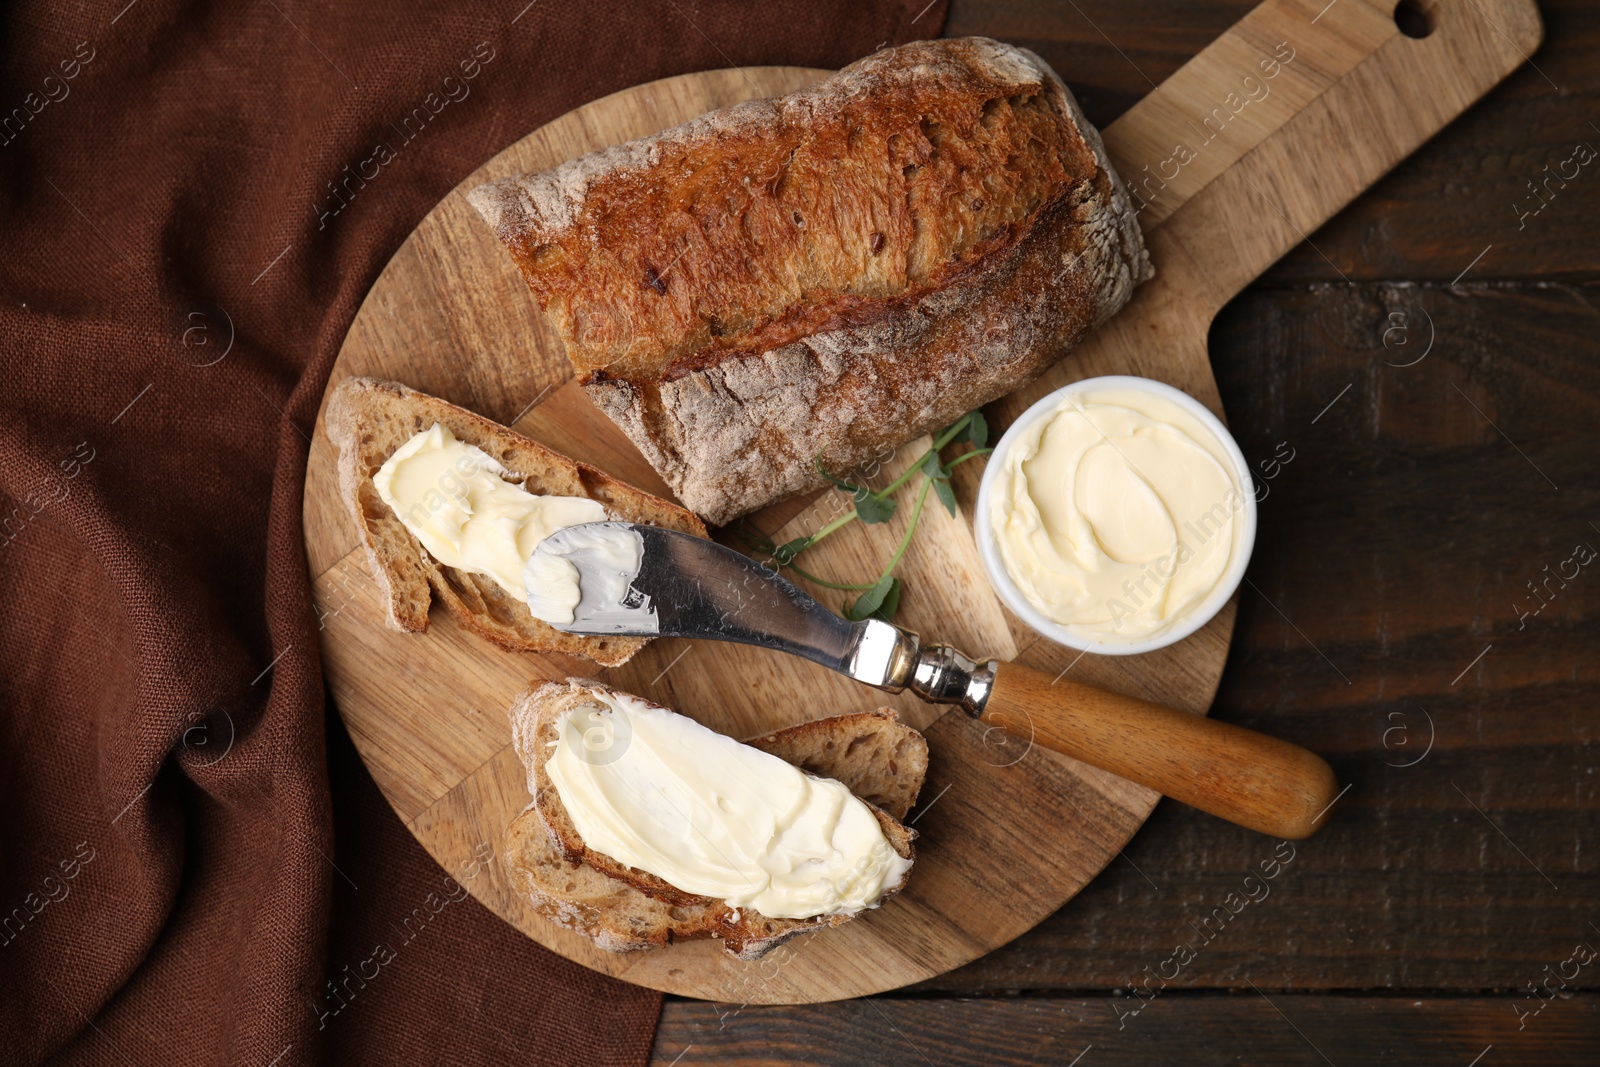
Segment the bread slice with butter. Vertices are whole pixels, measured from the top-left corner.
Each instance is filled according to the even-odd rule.
[[[799,933],[844,923],[852,914],[825,914],[806,919],[769,918],[750,907],[736,908],[723,901],[679,890],[650,874],[626,866],[585,846],[546,770],[563,714],[594,705],[594,693],[615,694],[597,683],[573,680],[531,687],[519,695],[511,710],[515,744],[528,772],[528,786],[535,799],[507,828],[501,855],[515,890],[543,917],[587,936],[609,951],[621,952],[661,947],[676,941],[716,937],[740,959],[756,959]],[[884,709],[812,721],[749,740],[747,744],[782,759],[816,777],[836,779],[870,807],[892,849],[912,861],[914,832],[900,823],[915,802],[928,770],[928,748],[921,734],[898,721],[892,711]],[[879,904],[904,884],[903,878],[873,903]]]
[[[327,433],[339,451],[339,482],[385,602],[390,626],[401,631],[426,632],[430,604],[436,597],[468,629],[510,651],[556,652],[582,655],[606,667],[624,663],[647,641],[643,638],[589,637],[567,634],[534,617],[526,605],[489,576],[456,569],[438,562],[381,496],[373,480],[388,459],[410,439],[438,424],[460,441],[480,449],[514,477],[512,482],[533,495],[583,497],[599,502],[607,518],[652,524],[704,537],[706,527],[688,511],[620,481],[594,467],[573,460],[466,409],[395,382],[357,376],[340,383],[331,393],[326,418]]]

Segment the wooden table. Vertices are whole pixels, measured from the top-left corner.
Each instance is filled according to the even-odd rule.
[[[1325,755],[1350,790],[1329,829],[1297,847],[1265,897],[1232,914],[1225,902],[1279,845],[1165,801],[1121,857],[1071,903],[1028,935],[963,969],[896,994],[821,1006],[775,1009],[668,999],[653,1057],[657,1064],[1202,1064],[1592,1064],[1600,1061],[1600,956],[1583,965],[1580,944],[1600,953],[1600,772],[1600,564],[1579,567],[1574,546],[1600,542],[1600,158],[1564,184],[1551,176],[1583,141],[1600,151],[1600,13],[1580,0],[1551,0],[1542,50],[1489,97],[1291,254],[1223,312],[1211,334],[1212,359],[1232,425],[1247,456],[1273,471],[1230,660],[1213,715],[1291,739]],[[1251,0],[955,0],[945,32],[988,35],[1032,47],[1062,72],[1096,125],[1106,125],[1251,8]]]

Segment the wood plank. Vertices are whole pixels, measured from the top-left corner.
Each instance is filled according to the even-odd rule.
[[[1566,167],[1570,182],[1553,175],[1581,141],[1600,152],[1600,66],[1594,58],[1600,46],[1600,23],[1584,0],[1541,0],[1539,8],[1546,25],[1545,41],[1526,66],[1324,228],[1269,271],[1262,281],[1276,285],[1323,281],[1396,279],[1450,281],[1489,245],[1494,246],[1472,268],[1467,278],[1485,281],[1592,277],[1600,266],[1600,161]],[[1539,183],[1539,193],[1530,192],[1529,182]],[[1518,211],[1538,211],[1524,218]]]
[[[1101,129],[1107,127],[1259,5],[1257,0],[1144,0],[1134,3],[1064,5],[1055,0],[951,0],[943,35],[949,37],[973,35],[989,36],[1030,48],[1051,64],[1071,87],[1091,122]]]
[[[1552,1001],[1519,1032],[1514,997],[1371,997],[1298,996],[1264,986],[1259,993],[1245,985],[1237,996],[1157,996],[1146,1003],[1132,996],[940,1000],[887,997],[821,1006],[763,1007],[667,1000],[651,1058],[654,1067],[751,1067],[800,1062],[837,1067],[878,1067],[884,1063],[944,1065],[1061,1065],[1146,1067],[1150,1064],[1232,1064],[1254,1067],[1405,1064],[1414,1067],[1533,1067],[1592,1063],[1600,1041],[1600,995],[1585,993]]]
[[[1351,788],[1328,832],[1300,846],[1299,858],[1257,913],[1248,911],[1206,950],[1191,979],[1197,987],[1235,986],[1247,979],[1300,989],[1511,989],[1530,979],[1600,917],[1600,740],[1600,573],[1587,568],[1521,629],[1515,603],[1582,540],[1600,550],[1600,497],[1592,460],[1600,451],[1600,375],[1590,339],[1600,332],[1600,286],[1457,287],[1367,286],[1248,292],[1225,311],[1210,337],[1219,378],[1243,452],[1259,468],[1286,442],[1295,457],[1263,483],[1262,536],[1240,611],[1233,652],[1213,714],[1321,751]],[[1259,840],[1166,803],[1093,885],[1032,933],[973,965],[920,988],[944,992],[1125,986],[1268,854]],[[1410,342],[1382,345],[1394,311],[1408,315]],[[1429,317],[1439,329],[1433,351],[1407,368],[1424,351]]]
[[[1461,119],[1451,125],[1269,270],[1262,281],[1271,285],[1400,279],[1450,281],[1489,244],[1495,245],[1468,276],[1481,279],[1574,278],[1600,271],[1600,182],[1592,165],[1581,168],[1579,179],[1540,189],[1549,206],[1520,225],[1516,206],[1536,207],[1526,183],[1545,180],[1581,140],[1600,150],[1600,135],[1589,124],[1600,111],[1600,66],[1592,61],[1600,42],[1600,26],[1585,0],[1546,0],[1538,6],[1546,27],[1544,44],[1530,52],[1534,66],[1524,66]],[[1143,0],[1138,4],[1062,6],[1046,0],[952,0],[946,35],[983,34],[1026,45],[1052,63],[1072,85],[1091,120],[1104,127],[1121,117],[1197,51],[1256,6],[1248,0]]]

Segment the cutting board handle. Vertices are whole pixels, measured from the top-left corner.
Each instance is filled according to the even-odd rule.
[[[991,406],[1002,426],[1055,387],[1100,373],[1141,373],[1181,388],[1223,414],[1206,350],[1214,316],[1248,284],[1526,61],[1543,39],[1543,26],[1534,0],[1420,0],[1430,32],[1420,38],[1404,34],[1394,20],[1395,0],[1266,0],[1102,132],[1104,144],[1136,210],[1156,272],[1124,308],[1040,378]]]
[[[1169,288],[1199,310],[1205,325],[1235,294],[1528,59],[1542,41],[1543,25],[1534,0],[1425,0],[1417,6],[1429,29],[1424,37],[1406,36],[1395,23],[1396,0],[1270,0],[1257,7],[1104,131],[1107,149],[1138,210],[1158,271],[1146,300]]]
[[[1001,663],[979,719],[988,725],[1111,772],[1241,826],[1285,839],[1302,839],[1318,831],[1336,799],[1337,782],[1329,765],[1315,754],[1291,743],[1230,724],[1069,681],[1018,663]]]

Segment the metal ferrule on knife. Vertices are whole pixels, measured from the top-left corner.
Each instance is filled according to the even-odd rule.
[[[956,704],[975,717],[983,713],[999,665],[996,659],[978,663],[951,646],[938,645],[922,648],[917,634],[873,618],[856,624],[854,639],[844,665],[845,672],[858,681],[891,692],[899,692],[907,688],[926,702],[937,704]]]

